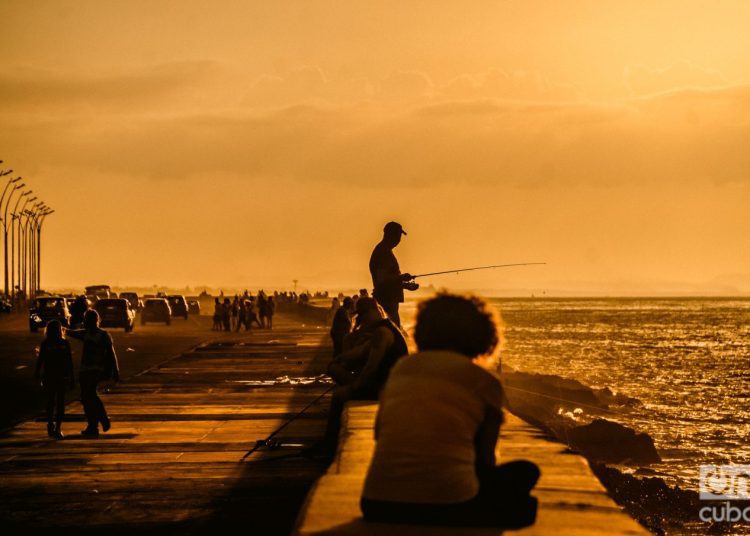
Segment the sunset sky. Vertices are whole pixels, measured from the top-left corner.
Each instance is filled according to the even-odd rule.
[[[750,2],[743,1],[403,1],[256,1],[3,1],[0,5],[0,159],[19,172],[39,197],[57,210],[44,224],[44,288],[90,283],[286,287],[296,278],[305,289],[368,287],[367,259],[387,220],[400,221],[409,234],[396,251],[403,269],[414,273],[493,263],[547,261],[547,266],[430,279],[436,285],[512,294],[750,294]]]

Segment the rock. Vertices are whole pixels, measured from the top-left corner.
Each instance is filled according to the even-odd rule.
[[[596,419],[586,426],[574,427],[559,431],[556,435],[566,438],[570,445],[579,450],[588,458],[597,461],[612,463],[645,464],[662,462],[652,439],[647,433],[637,433],[632,429],[615,422],[602,419]]]

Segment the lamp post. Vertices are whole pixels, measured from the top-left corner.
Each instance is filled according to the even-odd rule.
[[[28,210],[25,208],[28,202],[36,201],[37,197],[28,199],[24,204],[19,216],[19,234],[20,238],[19,243],[19,286],[23,292],[24,300],[29,298],[27,282],[28,270],[28,252],[29,240],[28,227],[31,216],[33,213],[31,209]],[[36,204],[32,204],[32,209],[36,207]]]
[[[20,255],[16,255],[20,252],[20,215],[18,211],[18,205],[22,199],[26,198],[22,210],[25,209],[26,204],[29,202],[28,196],[32,193],[32,189],[22,193],[17,200],[12,213],[11,232],[11,289],[12,297],[15,298],[16,294],[16,267],[20,261]],[[19,244],[18,251],[16,251],[15,237],[16,233],[15,232],[16,227],[15,220],[19,219]],[[20,274],[20,264],[19,266],[19,276]]]
[[[30,270],[29,285],[31,296],[36,297],[39,289],[38,280],[38,241],[39,235],[38,231],[39,221],[42,215],[47,209],[46,205],[41,201],[37,206],[36,210],[33,214],[30,224],[30,234],[29,238],[30,248]]]
[[[36,230],[37,230],[37,269],[36,273],[37,277],[37,289],[41,288],[41,231],[43,223],[47,216],[55,212],[55,211],[45,206],[45,211],[41,215],[38,222]]]
[[[35,280],[33,272],[34,272],[34,235],[33,231],[35,219],[38,214],[37,212],[44,203],[40,201],[24,212],[26,219],[24,226],[23,234],[24,238],[23,243],[22,270],[22,286],[25,295],[29,298],[33,297],[34,293],[33,282]]]
[[[2,214],[3,236],[4,260],[4,295],[6,299],[9,295],[8,288],[8,246],[7,223],[7,217],[8,207],[16,190],[23,188],[24,184],[19,185],[15,183],[20,182],[21,176],[14,179],[10,179],[6,185],[2,195],[0,198],[0,214]],[[13,185],[4,210],[3,209],[3,204],[8,188],[12,183]]]

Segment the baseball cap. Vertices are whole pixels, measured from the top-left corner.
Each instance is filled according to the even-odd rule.
[[[384,233],[399,233],[405,235],[407,235],[400,224],[394,221],[391,221],[386,224],[384,228]]]

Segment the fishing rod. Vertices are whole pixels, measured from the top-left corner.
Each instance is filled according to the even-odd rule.
[[[310,408],[318,402],[325,396],[333,390],[335,386],[334,383],[319,396],[306,406],[299,412],[284,423],[267,437],[265,439],[257,440],[255,446],[244,455],[239,461],[242,462],[255,452],[262,447],[276,448],[281,445],[273,438],[295,420],[300,417]]]
[[[480,270],[493,269],[519,266],[540,265],[546,265],[546,262],[531,262],[527,263],[518,263],[484,266],[458,269],[412,275],[412,279],[429,276],[455,273],[457,274],[461,272]]]

